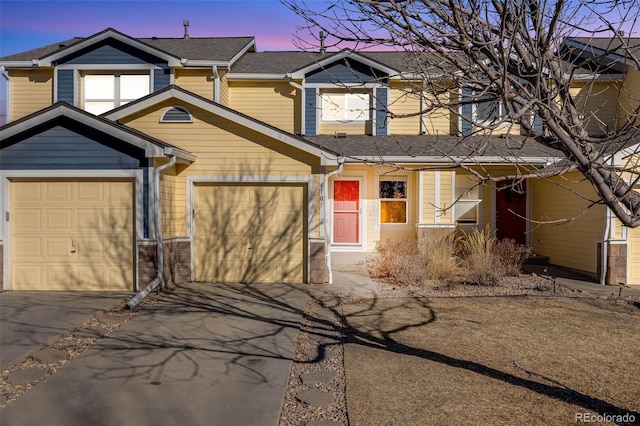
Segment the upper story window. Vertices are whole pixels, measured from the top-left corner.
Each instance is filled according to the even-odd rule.
[[[83,109],[91,113],[98,115],[137,99],[150,94],[150,74],[119,73],[117,74],[87,74],[83,76]]]
[[[380,219],[380,224],[406,224],[408,220],[407,215],[407,206],[408,202],[407,193],[407,176],[381,176],[379,180]]]
[[[506,110],[504,103],[494,97],[489,95],[486,95],[479,98],[475,106],[476,111],[476,120],[480,123],[487,123],[489,124],[497,122],[506,115]]]
[[[327,122],[342,122],[365,121],[370,120],[370,95],[367,93],[329,93],[321,93],[321,120]]]

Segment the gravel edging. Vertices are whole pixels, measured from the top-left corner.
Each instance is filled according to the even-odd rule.
[[[312,294],[305,308],[284,401],[279,426],[294,426],[306,425],[311,426],[348,425],[346,398],[346,378],[344,364],[342,321],[342,307],[340,299],[335,297],[321,299]]]

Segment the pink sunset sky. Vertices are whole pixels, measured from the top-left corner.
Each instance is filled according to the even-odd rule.
[[[255,36],[258,51],[273,50],[297,50],[296,39],[312,39],[308,32],[299,28],[304,26],[304,20],[286,7],[278,0],[205,0],[193,1],[175,0],[169,1],[147,0],[79,0],[51,1],[29,0],[0,0],[0,57],[63,41],[77,36],[86,37],[110,27],[133,37],[182,37],[184,33],[182,22],[186,19],[190,21],[189,34],[194,37],[235,36]],[[4,78],[0,78],[0,125],[5,122],[6,86]],[[306,7],[315,10],[323,10],[330,2],[326,0],[303,0]]]
[[[296,50],[294,39],[309,35],[303,31],[298,33],[298,27],[304,25],[304,20],[296,15],[277,0],[238,0],[226,1],[214,0],[188,1],[178,0],[168,1],[146,0],[135,1],[129,0],[84,0],[66,1],[0,0],[0,57],[63,41],[77,36],[86,37],[110,27],[133,37],[182,37],[184,33],[183,20],[190,20],[189,33],[191,37],[238,36],[255,36],[258,50]],[[4,78],[0,82],[0,125],[4,123],[6,91]],[[321,0],[307,0],[307,5],[322,4]]]

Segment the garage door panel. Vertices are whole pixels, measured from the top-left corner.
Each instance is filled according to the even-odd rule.
[[[42,191],[42,184],[37,182],[22,182],[20,186],[12,186],[12,196],[14,200],[21,202],[38,202],[42,201],[43,196]]]
[[[195,274],[197,280],[220,282],[304,282],[304,230],[306,213],[303,202],[304,190],[301,186],[255,185],[195,185]]]
[[[18,208],[13,210],[14,214],[12,216],[14,223],[16,224],[15,227],[21,231],[32,232],[39,232],[42,228],[42,213],[40,208]]]
[[[36,290],[45,288],[44,279],[44,266],[36,264],[22,262],[18,264],[14,263],[13,274],[13,279],[21,283],[22,290]]]
[[[640,229],[636,228],[628,229],[628,268],[628,284],[640,284]]]
[[[76,208],[77,226],[77,230],[82,231],[89,231],[94,230],[102,233],[105,228],[104,214],[102,210],[95,209],[89,208]]]
[[[14,257],[25,260],[38,260],[42,258],[44,254],[43,247],[43,239],[40,237],[28,237],[14,238],[14,243],[12,247]]]
[[[73,202],[73,187],[66,182],[48,182],[43,184],[45,188],[44,193],[44,202]]]
[[[73,245],[72,239],[68,237],[44,237],[45,245],[45,251],[44,260],[68,260],[72,255]]]
[[[133,183],[129,182],[87,181],[55,181],[51,182],[12,182],[12,216],[17,219],[11,222],[12,240],[12,288],[18,290],[132,290],[135,282]],[[38,227],[32,226],[41,221]]]
[[[102,182],[79,182],[76,189],[76,197],[77,201],[82,202],[100,202],[105,201],[106,197],[105,190],[105,184]]]
[[[44,223],[46,229],[54,229],[58,232],[67,232],[71,233],[74,229],[73,210],[72,208],[50,208],[45,210],[44,209],[45,221],[45,225]]]

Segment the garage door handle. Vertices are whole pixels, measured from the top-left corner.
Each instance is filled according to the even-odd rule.
[[[71,249],[70,253],[76,253],[75,244],[75,240],[73,239],[71,240],[72,246],[72,251]]]

